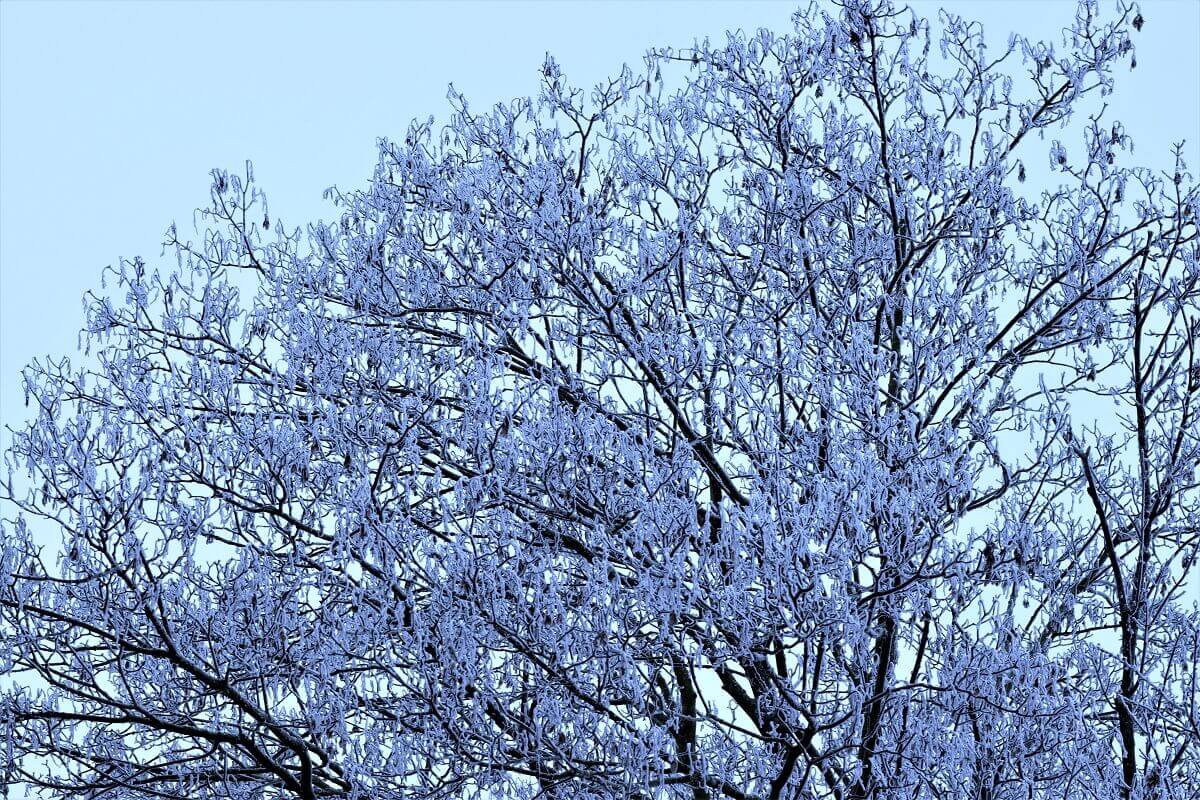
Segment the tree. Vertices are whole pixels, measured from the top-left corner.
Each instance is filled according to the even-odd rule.
[[[24,375],[35,418],[13,436],[0,560],[5,780],[69,798],[691,798],[695,799],[1194,798],[1200,790],[1200,617],[1195,600],[1200,529],[1200,277],[1196,189],[1178,150],[1171,175],[1127,165],[1130,137],[1092,104],[1130,59],[1142,15],[1122,5],[1111,20],[1083,2],[1061,50],[1014,36],[1000,57],[985,54],[980,26],[943,13],[939,28],[882,0],[797,11],[794,30],[658,52],[589,93],[571,87],[548,58],[539,95],[477,114],[457,95],[451,125],[413,124],[402,142],[381,140],[378,167],[364,190],[335,196],[341,218],[290,232],[271,218],[251,176],[216,171],[201,241],[167,236],[178,264],[157,272],[137,258],[112,271],[116,290],[92,296],[85,335],[97,363],[33,362]],[[1071,144],[1038,142],[1082,115]]]

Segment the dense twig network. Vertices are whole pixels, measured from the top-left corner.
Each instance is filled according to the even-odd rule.
[[[169,238],[179,264],[164,271],[125,261],[87,317],[92,367],[37,362],[25,372],[33,422],[13,436],[0,562],[0,651],[5,781],[62,798],[445,798],[971,800],[1194,798],[1200,791],[1197,580],[1200,345],[1197,190],[1182,162],[1166,176],[1128,165],[1129,137],[1098,110],[1143,21],[1131,7],[1106,19],[1086,2],[1058,48],[1013,37],[1004,53],[984,51],[979,26],[945,15],[933,24],[879,0],[797,11],[793,34],[731,35],[724,44],[660,51],[590,93],[573,88],[548,59],[539,96],[478,113],[457,97],[451,125],[414,124],[402,141],[385,141],[368,187],[336,196],[341,218],[290,232],[270,217],[250,176],[216,172],[202,239]]]

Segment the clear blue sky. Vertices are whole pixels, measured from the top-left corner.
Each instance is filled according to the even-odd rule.
[[[215,166],[238,168],[249,157],[275,216],[291,226],[333,214],[321,194],[329,185],[360,186],[372,170],[377,135],[399,136],[413,117],[446,116],[446,83],[453,82],[478,107],[536,91],[539,66],[547,50],[554,54],[571,82],[587,86],[639,60],[649,45],[688,45],[698,35],[720,37],[725,29],[788,28],[793,2],[530,3],[190,3],[61,3],[0,0],[0,422],[15,426],[25,416],[18,370],[35,355],[74,353],[84,291],[98,285],[101,268],[123,256],[158,257],[163,230],[175,219],[189,232],[193,209],[207,201],[208,171]],[[1143,4],[1147,25],[1137,40],[1139,68],[1123,75],[1109,108],[1133,133],[1141,161],[1165,168],[1170,141],[1186,136],[1195,168],[1200,140],[1200,1],[1149,0]],[[1073,14],[1074,2],[944,1],[913,4],[930,15],[941,5],[982,21],[994,41],[1001,44],[1010,29],[1054,39]]]

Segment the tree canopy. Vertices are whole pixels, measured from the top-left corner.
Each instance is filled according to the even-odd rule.
[[[289,230],[271,217],[251,174],[217,170],[196,240],[169,229],[173,265],[124,260],[91,298],[84,335],[93,360],[34,362],[24,373],[32,421],[13,433],[0,544],[0,720],[4,782],[60,798],[344,799],[834,800],[1187,799],[1200,794],[1200,615],[1196,604],[1200,466],[1200,194],[1180,155],[1165,174],[1137,166],[1126,130],[1102,108],[1145,20],[1134,7],[1082,5],[1058,46],[1017,37],[988,52],[979,25],[947,14],[931,22],[885,0],[849,0],[797,11],[793,28],[658,51],[591,91],[574,88],[547,57],[538,95],[479,111],[455,94],[450,124],[414,123],[401,140],[381,140],[375,174],[361,191],[333,191],[338,219]]]

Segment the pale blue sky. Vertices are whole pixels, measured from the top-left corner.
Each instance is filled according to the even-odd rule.
[[[544,52],[552,51],[572,83],[589,85],[640,59],[649,45],[687,45],[698,35],[720,37],[727,28],[787,27],[794,2],[532,3],[184,3],[61,3],[0,0],[0,422],[14,426],[24,417],[19,369],[36,355],[73,353],[83,317],[80,297],[99,282],[101,268],[123,256],[158,257],[163,230],[175,219],[189,232],[193,209],[207,201],[208,171],[215,166],[238,168],[249,157],[274,216],[291,227],[332,213],[320,194],[328,185],[361,186],[374,163],[376,136],[399,136],[413,117],[446,116],[445,85],[451,81],[479,107],[535,91]],[[1194,167],[1200,143],[1200,1],[1151,0],[1142,4],[1148,24],[1137,40],[1139,69],[1123,75],[1109,109],[1128,124],[1143,162],[1165,168],[1170,141],[1187,136]],[[1025,33],[1054,38],[1071,17],[1074,2],[915,2],[930,15],[941,5],[982,20],[998,44],[1013,26]]]

